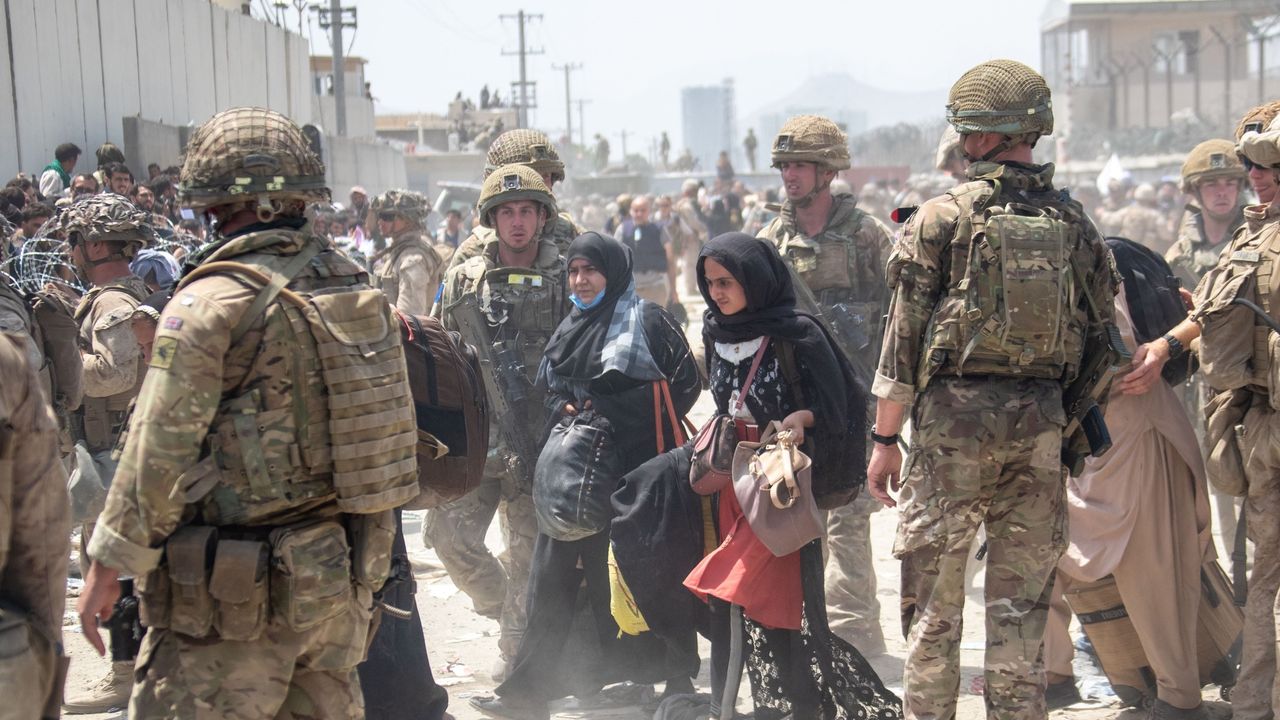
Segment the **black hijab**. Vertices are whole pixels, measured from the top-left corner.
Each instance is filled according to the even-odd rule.
[[[630,295],[634,295],[631,251],[622,243],[611,237],[595,232],[587,232],[575,238],[565,255],[566,266],[577,258],[586,259],[606,277],[606,284],[603,299],[593,306],[584,310],[575,306],[557,328],[550,339],[545,351],[545,357],[553,371],[564,379],[589,380],[600,376],[604,370],[602,357],[610,326],[619,300],[631,290]]]
[[[729,232],[715,237],[703,247],[697,263],[698,286],[707,304],[702,332],[709,361],[714,353],[714,342],[737,343],[763,336],[790,343],[812,376],[823,380],[823,389],[804,388],[806,399],[832,427],[825,429],[836,434],[842,434],[837,428],[862,429],[865,421],[866,397],[855,381],[853,370],[833,339],[814,317],[797,309],[791,273],[774,247],[765,241],[740,232]],[[733,315],[723,315],[709,293],[704,264],[709,257],[725,268],[743,288],[746,295],[746,308]]]

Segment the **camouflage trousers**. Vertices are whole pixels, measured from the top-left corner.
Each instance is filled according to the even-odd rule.
[[[937,378],[918,399],[913,420],[913,443],[904,465],[899,525],[893,553],[902,561],[901,619],[908,653],[903,682],[904,710],[906,718],[954,718],[960,679],[960,650],[965,592],[965,571],[975,533],[982,524],[987,531],[985,697],[990,720],[1046,717],[1042,647],[1055,566],[1064,548],[1065,510],[1060,448],[1064,416],[1059,385],[1044,381],[990,377],[984,378]]]
[[[45,711],[60,708],[66,660],[58,655],[51,637],[28,622],[13,622],[13,616],[0,611],[0,699],[0,720],[27,720],[31,718],[56,717],[56,712],[47,715]]]
[[[471,598],[476,613],[499,620],[502,629],[498,647],[505,658],[515,658],[526,624],[526,598],[532,553],[538,530],[532,496],[515,488],[503,463],[491,451],[480,486],[462,498],[429,511],[423,537],[434,549],[453,582]],[[485,538],[494,516],[499,513],[506,550],[496,559],[486,545]]]
[[[1280,698],[1277,686],[1277,617],[1275,608],[1280,589],[1280,474],[1269,478],[1250,477],[1248,496],[1245,503],[1246,531],[1254,546],[1253,566],[1249,575],[1243,625],[1243,641],[1239,674],[1231,698],[1234,718],[1241,720],[1270,720]]]
[[[881,505],[865,493],[852,503],[829,512],[827,516],[826,563],[824,585],[830,627],[836,634],[856,647],[866,656],[884,653],[885,645],[880,620],[880,607],[877,597],[877,583],[870,546],[870,517]]]
[[[330,625],[337,619],[305,633],[295,633],[273,625],[256,642],[239,642],[191,638],[166,629],[150,629],[144,638],[137,662],[128,716],[132,720],[187,719],[284,720],[356,719],[364,717],[363,701],[355,666],[363,652],[367,630],[354,633],[332,632]]]

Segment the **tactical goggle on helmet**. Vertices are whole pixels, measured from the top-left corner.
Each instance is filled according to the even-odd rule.
[[[1259,167],[1280,171],[1280,123],[1274,118],[1265,130],[1260,127],[1261,123],[1257,122],[1248,124],[1236,148],[1240,160],[1246,168]]]

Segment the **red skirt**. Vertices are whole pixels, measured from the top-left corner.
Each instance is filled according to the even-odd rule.
[[[710,596],[741,606],[746,617],[769,628],[800,631],[803,608],[800,553],[796,552],[783,557],[774,556],[753,532],[738,502],[730,484],[719,492],[719,525],[722,535],[721,544],[703,559],[685,579],[684,585],[705,601]]]

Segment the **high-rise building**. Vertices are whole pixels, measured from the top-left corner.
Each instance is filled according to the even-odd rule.
[[[743,163],[742,150],[737,128],[734,82],[732,78],[727,78],[718,85],[687,87],[682,89],[682,148],[673,148],[672,157],[678,156],[686,147],[690,150],[702,171],[712,171],[720,152],[728,151],[735,167],[741,168]]]

